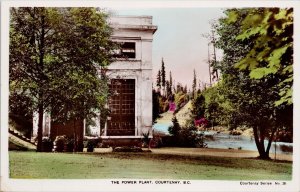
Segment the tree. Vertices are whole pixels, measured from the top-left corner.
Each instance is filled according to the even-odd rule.
[[[276,106],[286,103],[289,105],[292,104],[292,95],[293,73],[293,8],[284,9],[274,8],[272,9],[253,9],[249,10],[248,14],[243,21],[241,27],[241,32],[237,39],[244,41],[251,39],[254,43],[250,50],[245,57],[236,64],[236,67],[242,70],[246,69],[250,70],[249,76],[254,79],[260,79],[267,78],[275,74],[280,79],[280,83],[278,85],[280,88],[280,100],[276,101]],[[231,12],[232,16],[231,15],[232,22],[234,22],[235,12]]]
[[[201,94],[199,95],[193,100],[192,104],[193,108],[192,112],[193,116],[197,119],[204,117],[205,113],[205,97]]]
[[[187,94],[187,85],[185,85],[183,91],[183,93]]]
[[[172,121],[173,125],[168,128],[169,133],[175,137],[175,138],[179,136],[180,130],[181,128],[179,123],[175,115],[172,119]]]
[[[65,121],[77,117],[85,118],[99,108],[106,98],[107,94],[105,87],[106,85],[106,79],[100,78],[98,72],[101,66],[105,68],[112,60],[112,54],[114,47],[114,43],[109,39],[112,32],[106,21],[107,15],[104,13],[94,8],[31,8],[11,8],[10,43],[10,92],[12,97],[16,92],[28,96],[31,100],[33,110],[38,112],[39,116],[38,129],[38,140],[37,151],[41,151],[43,116],[44,112],[49,112],[53,113],[53,117]],[[11,103],[11,107],[15,104]]]
[[[165,67],[163,59],[162,59],[161,74],[161,85],[163,88],[163,94],[165,94],[166,82],[166,76]]]
[[[161,88],[161,71],[159,70],[157,75],[157,79],[156,86],[159,88]]]
[[[192,98],[194,98],[196,93],[197,82],[195,69],[194,68],[193,74],[194,76],[193,77],[192,92]]]
[[[254,9],[231,9],[225,11],[226,17],[219,20],[219,24],[216,28],[219,37],[216,42],[216,45],[223,50],[224,55],[220,65],[220,69],[222,74],[223,88],[223,94],[226,100],[231,102],[231,104],[235,110],[232,110],[231,116],[235,125],[246,125],[253,128],[254,136],[259,153],[259,157],[263,159],[269,159],[269,152],[276,130],[281,129],[292,128],[292,110],[291,103],[288,98],[289,93],[282,91],[292,88],[287,85],[291,82],[290,69],[292,58],[292,48],[290,46],[292,36],[291,32],[292,24],[291,10],[287,9],[271,8],[256,8]],[[286,51],[282,51],[281,41],[287,43]],[[265,140],[269,140],[267,146],[265,146]]]
[[[166,84],[166,95],[167,97],[172,96],[172,89],[171,84],[167,79]]]
[[[170,70],[169,76],[169,80],[170,92],[172,95],[172,89],[173,83],[172,74]]]
[[[153,98],[152,107],[152,120],[154,124],[156,120],[159,116],[160,112],[159,95],[153,88],[152,93],[152,100]]]

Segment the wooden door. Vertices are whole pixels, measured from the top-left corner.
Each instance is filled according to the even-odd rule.
[[[111,118],[107,122],[107,136],[135,136],[135,79],[112,79],[110,86],[111,95],[109,103],[110,108],[111,112],[110,116]]]

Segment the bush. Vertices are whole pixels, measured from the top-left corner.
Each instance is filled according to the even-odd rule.
[[[150,136],[150,132],[145,133],[141,134],[143,135],[142,141],[144,146],[150,148],[150,140],[151,140]]]
[[[170,126],[168,129],[169,133],[175,137],[177,137],[179,134],[179,132],[181,128],[175,115],[172,119],[173,126]]]
[[[88,139],[87,142],[87,152],[93,152],[95,147],[96,147],[99,141],[98,139]]]
[[[163,138],[163,144],[165,144],[169,146],[186,147],[206,147],[206,145],[204,141],[204,137],[203,133],[202,135],[197,133],[197,129],[192,121],[185,127],[183,128],[181,128],[175,116],[172,120],[173,124],[173,126],[169,127],[169,133],[173,136]]]
[[[155,132],[153,132],[153,137],[151,141],[150,142],[150,147],[153,148],[157,148],[162,147],[163,143],[162,141],[162,137],[158,134]]]
[[[180,132],[178,140],[179,140],[179,145],[182,147],[203,147],[198,143],[200,142],[201,134],[199,135],[197,132],[197,128],[192,124],[191,124],[186,127],[181,129]],[[203,141],[203,136],[202,139]]]
[[[54,148],[56,152],[63,152],[65,148],[66,138],[66,136],[64,135],[60,136],[57,136],[54,142],[54,146],[55,146]]]
[[[53,144],[52,140],[50,138],[46,137],[45,136],[42,140],[42,151],[45,152],[52,152]]]
[[[66,147],[65,147],[67,152],[73,152],[74,148],[74,146],[75,142],[73,138],[69,139],[67,138],[65,143]]]

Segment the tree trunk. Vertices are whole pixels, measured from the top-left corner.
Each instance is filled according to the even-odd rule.
[[[42,152],[42,145],[43,129],[43,116],[44,112],[43,105],[44,104],[40,103],[38,109],[39,118],[38,121],[38,125],[37,140],[38,141],[37,144],[37,152]]]
[[[74,119],[73,122],[73,127],[74,135],[74,139],[73,152],[76,152],[77,150],[77,141],[76,126],[76,119]]]
[[[264,141],[264,139],[263,132],[261,132],[259,131],[263,129],[261,129],[257,126],[254,126],[253,129],[255,142],[259,153],[259,157],[257,158],[264,159],[270,159],[269,154],[266,150],[265,152]]]
[[[41,81],[40,84],[40,88],[39,95],[38,100],[39,98],[38,111],[39,115],[38,130],[38,137],[37,152],[41,152],[42,150],[42,146],[43,128],[43,123],[44,105],[44,101],[43,99],[44,95],[42,89],[43,83],[45,82]],[[44,71],[44,65],[43,61],[44,57],[44,38],[45,32],[44,25],[45,19],[43,15],[41,18],[42,28],[40,40],[39,49],[39,59],[40,71],[42,75]],[[44,77],[42,76],[41,76],[42,78]]]
[[[271,134],[271,136],[270,136],[267,148],[266,152],[268,155],[271,147],[271,145],[273,141],[274,135],[277,129],[275,128],[273,128]]]

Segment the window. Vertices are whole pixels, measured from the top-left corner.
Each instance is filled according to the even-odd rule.
[[[115,56],[118,58],[134,58],[136,57],[136,53],[135,42],[122,42],[124,43],[120,43],[120,49],[115,51]]]
[[[121,47],[122,51],[122,55],[128,58],[135,58],[135,43],[133,42],[126,42],[122,44]]]

